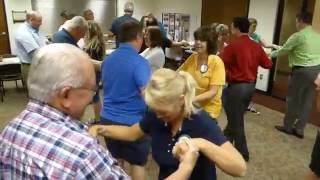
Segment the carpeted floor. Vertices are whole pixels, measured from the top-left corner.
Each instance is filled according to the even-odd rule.
[[[304,174],[307,170],[311,152],[315,139],[317,128],[312,125],[308,125],[305,132],[305,138],[302,140],[292,136],[288,136],[278,132],[274,129],[274,125],[282,123],[283,114],[259,105],[254,106],[262,113],[258,115],[251,113],[247,113],[245,118],[246,120],[245,125],[248,144],[250,152],[250,162],[247,164],[248,168],[246,176],[243,178],[238,178],[236,179],[255,180],[299,180],[303,179]],[[0,130],[4,128],[7,123],[13,118],[23,109],[27,102],[26,94],[23,90],[15,88],[14,83],[9,82],[5,84],[6,92],[3,103],[0,102]],[[147,166],[147,179],[157,179],[158,168],[151,158],[151,156]],[[236,178],[229,176],[218,170],[218,179],[223,180],[231,180]],[[221,127],[224,127],[226,123],[226,119],[224,113],[223,113],[218,120]],[[92,117],[93,112],[92,107],[88,107],[84,119]]]

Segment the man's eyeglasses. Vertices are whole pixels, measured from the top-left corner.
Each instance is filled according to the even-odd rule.
[[[95,86],[91,88],[86,87],[82,87],[74,88],[72,89],[81,89],[91,91],[94,97],[96,95],[99,88],[98,86]]]

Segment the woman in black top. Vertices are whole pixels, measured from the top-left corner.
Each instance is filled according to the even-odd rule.
[[[146,102],[150,110],[140,122],[129,127],[111,125],[113,126],[96,125],[91,127],[89,131],[93,136],[102,135],[114,139],[130,141],[134,141],[146,135],[150,135],[152,139],[152,153],[154,159],[160,167],[159,179],[163,179],[167,177],[179,168],[179,161],[175,158],[183,148],[183,143],[177,143],[180,137],[187,135],[193,144],[199,148],[200,154],[199,158],[189,178],[199,180],[216,180],[215,164],[225,172],[234,176],[243,176],[246,170],[246,165],[244,160],[240,154],[225,137],[221,131],[215,120],[210,117],[205,111],[194,108],[192,101],[195,95],[195,88],[196,84],[192,76],[183,71],[177,72],[167,69],[160,69],[154,72],[149,83],[143,93]],[[171,152],[174,147],[177,151]]]

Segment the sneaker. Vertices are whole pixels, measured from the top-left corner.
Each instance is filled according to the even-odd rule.
[[[253,107],[251,107],[249,110],[249,111],[258,115],[261,113],[258,111]]]

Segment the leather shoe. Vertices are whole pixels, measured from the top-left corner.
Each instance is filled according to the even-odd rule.
[[[281,132],[289,135],[293,135],[293,132],[286,129],[282,126],[275,126],[275,129]]]
[[[298,133],[296,129],[293,129],[293,130],[292,134],[297,137],[301,139],[305,138],[304,137],[304,136],[305,135]]]
[[[250,160],[249,155],[242,155],[244,160],[247,162],[249,162],[249,158]]]

